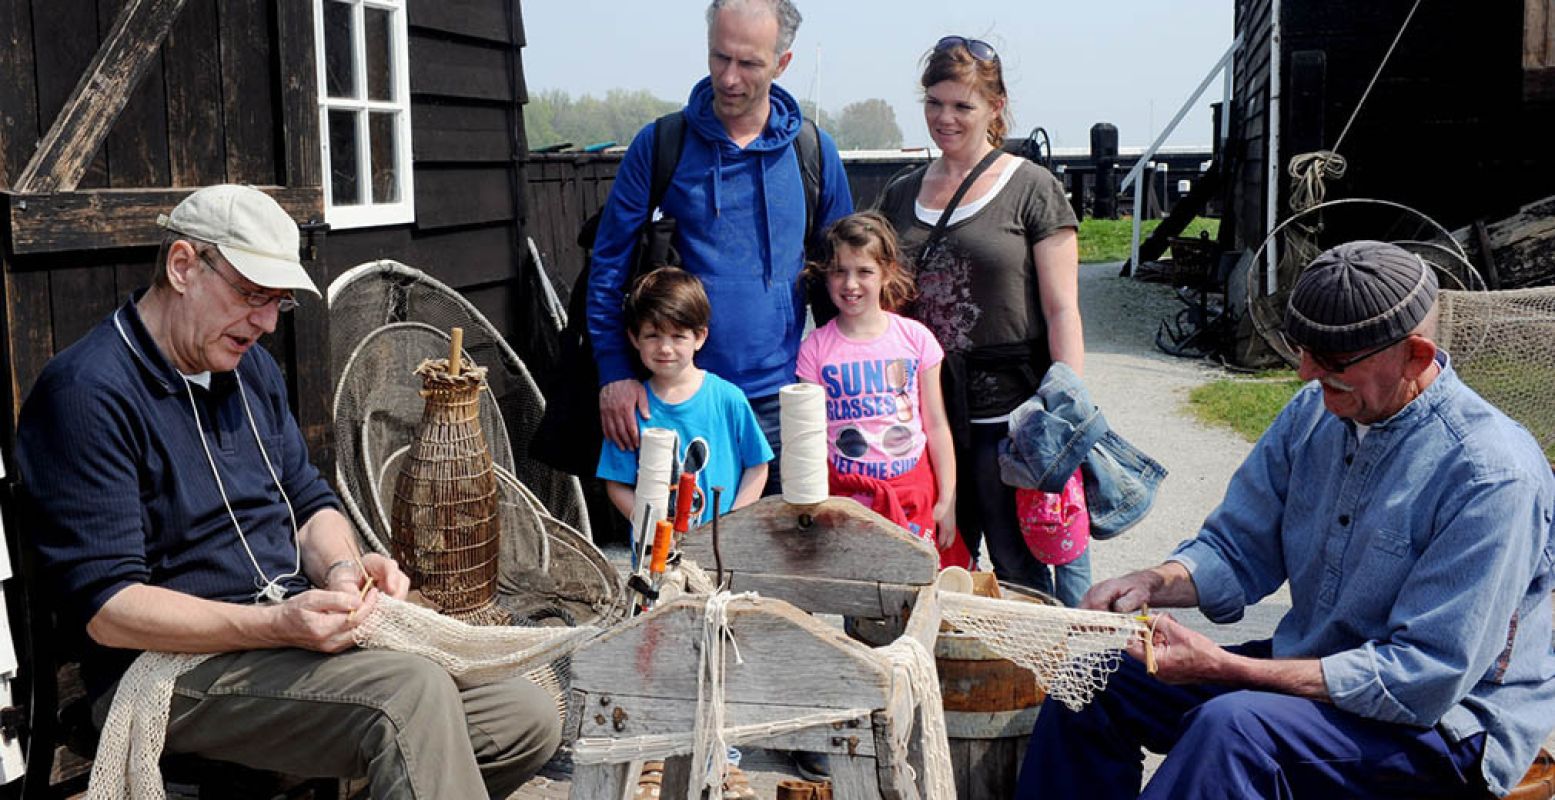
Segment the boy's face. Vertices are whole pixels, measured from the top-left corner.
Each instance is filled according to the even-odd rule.
[[[694,356],[708,338],[706,328],[696,330],[679,328],[667,325],[660,329],[650,322],[642,324],[638,332],[629,336],[643,363],[655,377],[670,379],[677,377],[693,365]]]

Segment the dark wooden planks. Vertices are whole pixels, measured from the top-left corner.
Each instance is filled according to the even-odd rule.
[[[415,162],[468,162],[507,163],[514,159],[516,149],[509,108],[498,106],[471,106],[451,102],[427,101],[415,104],[412,115],[413,135],[413,154]]]
[[[61,114],[75,87],[92,61],[98,47],[95,0],[60,0],[46,4],[46,9],[38,3],[33,15],[34,29],[34,56],[36,71],[36,103],[39,125],[39,148],[42,137]],[[106,156],[99,152],[79,185],[90,188],[106,186]],[[27,163],[16,164],[11,172],[11,187],[18,187]]]
[[[40,143],[38,151],[16,180],[16,188],[29,192],[69,191],[76,188],[137,83],[155,59],[157,52],[184,0],[129,0],[113,29],[80,77],[69,98]]]
[[[288,386],[294,413],[310,452],[310,459],[326,477],[334,475],[333,416],[334,369],[331,360],[328,310],[320,299],[308,298],[307,305],[289,316],[285,337],[287,356],[282,362],[287,368]],[[328,283],[324,262],[309,256],[308,250],[321,252],[324,248],[320,237],[315,239],[316,248],[304,247],[304,266],[322,292],[327,290]]]
[[[45,271],[18,271],[13,263],[7,263],[5,276],[6,352],[9,362],[8,368],[10,413],[6,422],[13,425],[26,392],[32,385],[46,362],[53,354],[53,323],[46,310],[50,308],[49,277]]]
[[[440,0],[436,2],[412,2],[408,4],[408,22],[411,27],[505,44],[513,43],[507,17],[506,4],[487,0]]]
[[[221,57],[222,100],[226,149],[226,179],[230,182],[264,185],[276,183],[279,179],[275,149],[276,101],[272,72],[276,56],[271,47],[269,0],[224,0],[219,9],[219,42]]]
[[[515,249],[510,226],[503,224],[429,232],[417,231],[406,225],[388,229],[358,229],[333,233],[329,236],[327,253],[331,275],[337,275],[358,265],[383,259],[395,260],[425,272],[457,290],[511,281],[517,273],[520,255]]]
[[[505,102],[513,101],[513,92],[506,59],[506,48],[456,40],[423,37],[411,37],[409,44],[410,62],[414,66],[410,73],[410,87],[413,94]]]
[[[119,302],[115,265],[70,266],[53,269],[49,272],[50,300],[48,308],[53,320],[52,341],[54,353],[73,343],[113,311]],[[41,314],[45,309],[32,309],[32,314]]]
[[[172,28],[164,46],[164,67],[168,112],[168,140],[171,186],[190,187],[222,182],[225,178],[225,138],[223,130],[220,49],[211,46],[217,39],[217,0],[187,0],[186,7]]]
[[[36,195],[13,194],[7,196],[13,252],[25,254],[151,245],[160,242],[161,230],[154,224],[158,214],[168,211],[189,194],[192,189],[139,189],[133,190],[96,190]],[[316,208],[316,193],[307,188],[261,187],[277,199],[295,219],[303,219]]]
[[[105,145],[109,175],[109,186],[120,189],[169,185],[167,114],[162,61],[156,57],[147,69],[124,109],[112,126]],[[98,0],[98,23],[101,36],[107,37],[127,0]]]
[[[516,219],[515,201],[506,168],[488,168],[459,166],[417,171],[415,189],[418,226],[424,230],[445,227],[511,221]]]
[[[313,8],[311,0],[276,0],[282,117],[282,177],[286,185],[294,187],[312,187],[316,190],[315,211],[311,218],[322,219],[322,185],[319,119],[317,107],[316,64],[314,58]]]
[[[36,75],[33,52],[33,28],[30,2],[5,2],[0,4],[0,187],[8,187],[30,158],[39,135],[36,101]]]

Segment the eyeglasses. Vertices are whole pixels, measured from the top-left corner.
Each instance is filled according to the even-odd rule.
[[[895,457],[905,456],[912,451],[916,442],[912,431],[907,425],[893,424],[878,435],[872,435],[857,425],[847,425],[840,429],[835,438],[834,445],[840,454],[851,459],[859,459],[867,454],[872,444],[888,455]]]
[[[276,303],[279,313],[286,313],[295,309],[300,304],[291,293],[273,294],[245,289],[224,275],[208,257],[208,252],[202,251],[197,254],[203,264],[219,277],[237,293],[248,307],[258,309],[263,308],[272,303]]]
[[[982,40],[972,39],[957,35],[950,35],[942,38],[935,44],[934,51],[939,52],[956,47],[964,47],[974,59],[986,62],[999,62],[999,57],[993,46]]]
[[[1349,358],[1338,358],[1330,354],[1316,352],[1286,339],[1286,343],[1298,357],[1304,355],[1308,357],[1320,368],[1329,373],[1341,373],[1358,364],[1389,349],[1408,338],[1406,336]]]

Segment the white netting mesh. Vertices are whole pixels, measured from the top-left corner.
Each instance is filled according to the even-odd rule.
[[[476,627],[387,596],[380,596],[377,606],[354,632],[359,646],[370,649],[384,649],[421,655],[443,667],[461,687],[478,685],[543,670],[567,658],[572,651],[599,632],[596,628]],[[176,680],[212,655],[145,652],[138,656],[119,683],[98,744],[88,790],[88,800],[165,800],[159,763],[165,741],[171,698]]]
[[[1547,456],[1555,452],[1555,321],[1555,286],[1515,290],[1484,292],[1441,291],[1439,344],[1452,355],[1454,369],[1468,386],[1530,430]]]
[[[1076,711],[1106,686],[1107,678],[1120,667],[1122,651],[1135,639],[1145,640],[1150,626],[1135,615],[1083,610],[981,597],[951,592],[940,592],[942,619],[958,630],[976,636],[989,650],[1031,671],[1046,693]]]

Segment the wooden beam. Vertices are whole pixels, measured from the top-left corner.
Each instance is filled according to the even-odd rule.
[[[1551,19],[1550,0],[1524,0],[1524,39],[1522,57],[1522,64],[1525,69],[1534,69],[1551,66],[1555,66],[1552,40],[1555,36],[1555,19]]]
[[[123,111],[140,79],[152,63],[173,21],[183,6],[185,0],[128,0],[115,25],[78,83],[71,97],[41,142],[38,150],[19,176],[13,187],[19,193],[69,192],[75,189],[118,116]]]
[[[156,245],[162,240],[162,230],[155,224],[158,214],[168,212],[195,188],[97,190],[43,194],[4,193],[11,232],[12,253],[26,254]],[[260,187],[275,198],[295,220],[306,220],[319,215],[319,196],[316,188]]]
[[[31,4],[23,2],[0,3],[0,188],[8,187],[30,157],[37,140],[36,76],[33,45]]]

